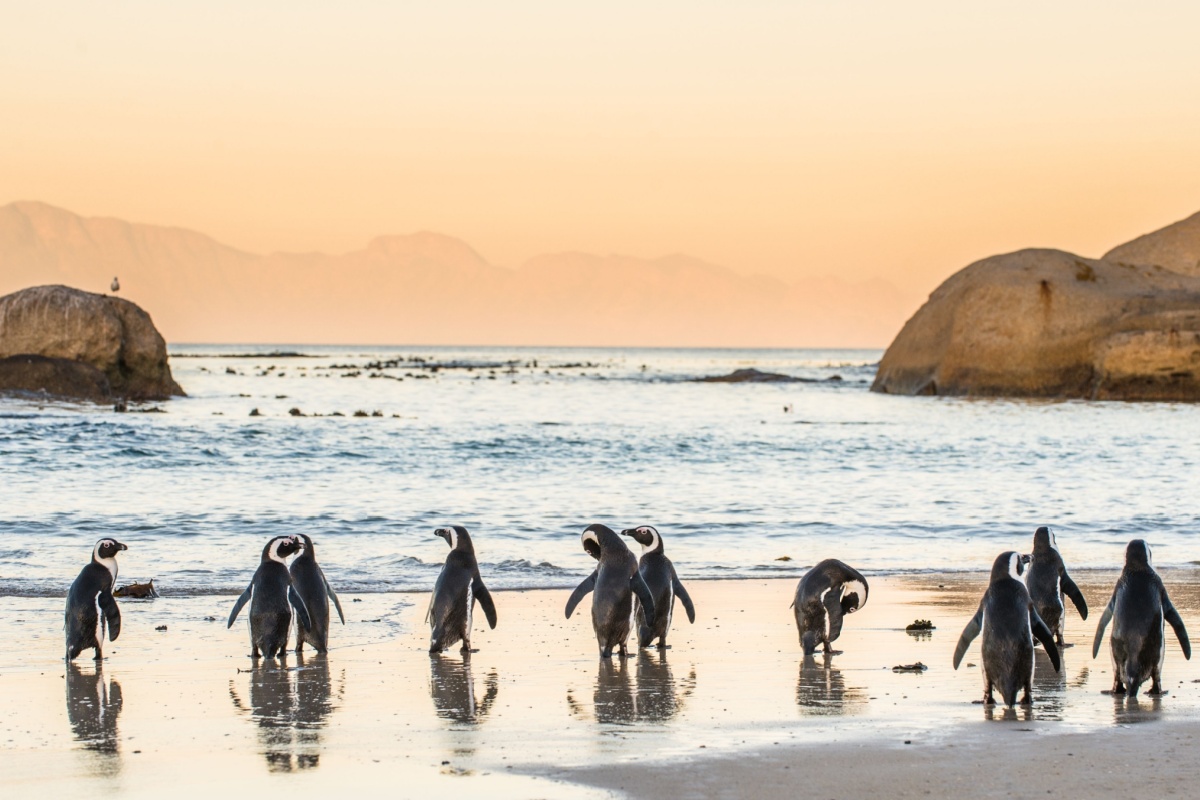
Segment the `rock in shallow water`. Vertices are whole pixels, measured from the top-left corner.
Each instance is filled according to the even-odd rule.
[[[122,299],[54,285],[28,288],[0,298],[0,389],[39,392],[76,399],[106,400],[116,396],[131,399],[164,399],[185,394],[170,374],[165,341],[153,325],[149,315],[138,306]],[[97,381],[87,367],[100,374],[107,386]]]

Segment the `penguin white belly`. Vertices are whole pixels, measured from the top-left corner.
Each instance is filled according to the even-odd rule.
[[[468,584],[466,596],[466,605],[467,603],[466,613],[465,632],[468,637],[471,633],[473,621],[473,609],[474,603],[473,590],[473,586]]]
[[[100,657],[106,626],[106,619],[99,603],[99,593],[97,593],[92,600],[96,617],[95,628],[94,632],[96,645],[96,655]]]

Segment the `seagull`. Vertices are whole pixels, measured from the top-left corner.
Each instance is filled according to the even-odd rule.
[[[119,292],[120,286],[118,278],[115,275],[110,286],[110,290],[114,293]]]

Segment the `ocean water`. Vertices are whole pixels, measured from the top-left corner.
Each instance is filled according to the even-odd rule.
[[[999,551],[1029,548],[1035,526],[1051,524],[1070,568],[1119,568],[1129,538],[1149,539],[1159,566],[1200,562],[1200,408],[1192,405],[899,398],[868,392],[880,351],[247,346],[172,346],[172,370],[190,396],[156,405],[166,413],[116,413],[109,408],[11,398],[0,400],[0,594],[63,595],[99,537],[114,536],[128,544],[118,583],[153,578],[164,595],[238,592],[248,583],[266,539],[279,534],[309,532],[330,580],[344,593],[430,589],[447,550],[434,527],[461,523],[471,531],[486,582],[493,587],[572,587],[593,568],[577,537],[587,524],[656,525],[683,578],[798,576],[816,560],[835,556],[869,573],[987,569]],[[803,378],[792,383],[706,383],[693,380],[747,367]]]

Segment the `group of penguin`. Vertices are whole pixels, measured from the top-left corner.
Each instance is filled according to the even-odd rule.
[[[1008,551],[995,558],[987,588],[977,610],[961,634],[952,659],[956,670],[972,641],[980,635],[985,704],[994,705],[997,690],[1006,706],[1030,703],[1034,664],[1034,637],[1043,645],[1056,673],[1060,667],[1059,649],[1064,646],[1064,594],[1071,599],[1083,620],[1089,615],[1086,600],[1068,573],[1050,528],[1038,527],[1031,555]],[[568,620],[583,597],[593,593],[591,617],[601,657],[610,658],[615,647],[626,658],[628,636],[636,625],[638,646],[666,648],[676,598],[683,605],[690,623],[696,621],[693,603],[664,550],[662,537],[653,526],[640,526],[617,533],[603,524],[592,524],[580,535],[583,548],[597,563],[592,573],[572,591],[564,611]],[[285,654],[294,610],[297,625],[296,653],[307,643],[320,652],[327,652],[331,601],[343,625],[345,621],[339,600],[317,562],[312,538],[304,534],[274,537],[265,545],[254,577],[233,608],[226,626],[230,628],[248,602],[252,658],[276,658]],[[1186,629],[1152,564],[1150,546],[1139,538],[1128,543],[1124,567],[1098,625],[1093,645],[1093,658],[1097,657],[1106,627],[1112,622],[1113,693],[1135,696],[1143,682],[1151,680],[1151,695],[1162,694],[1161,673],[1165,655],[1164,622],[1171,625],[1188,660],[1192,652]],[[425,621],[431,628],[430,653],[442,652],[461,641],[463,652],[471,652],[472,609],[478,601],[492,630],[498,622],[495,604],[482,579],[470,534],[462,525],[435,529],[451,548],[435,584]],[[840,636],[844,618],[867,604],[868,582],[860,572],[836,559],[819,562],[800,579],[792,605],[804,656],[812,656],[820,645],[826,655],[836,654],[831,645]],[[111,642],[120,634],[120,612],[112,594],[117,574],[116,554],[128,547],[107,537],[96,543],[91,558],[70,588],[66,608],[66,658],[73,661],[83,650],[94,649],[98,661],[106,629]],[[621,536],[629,537],[642,547],[641,557],[635,556]]]

